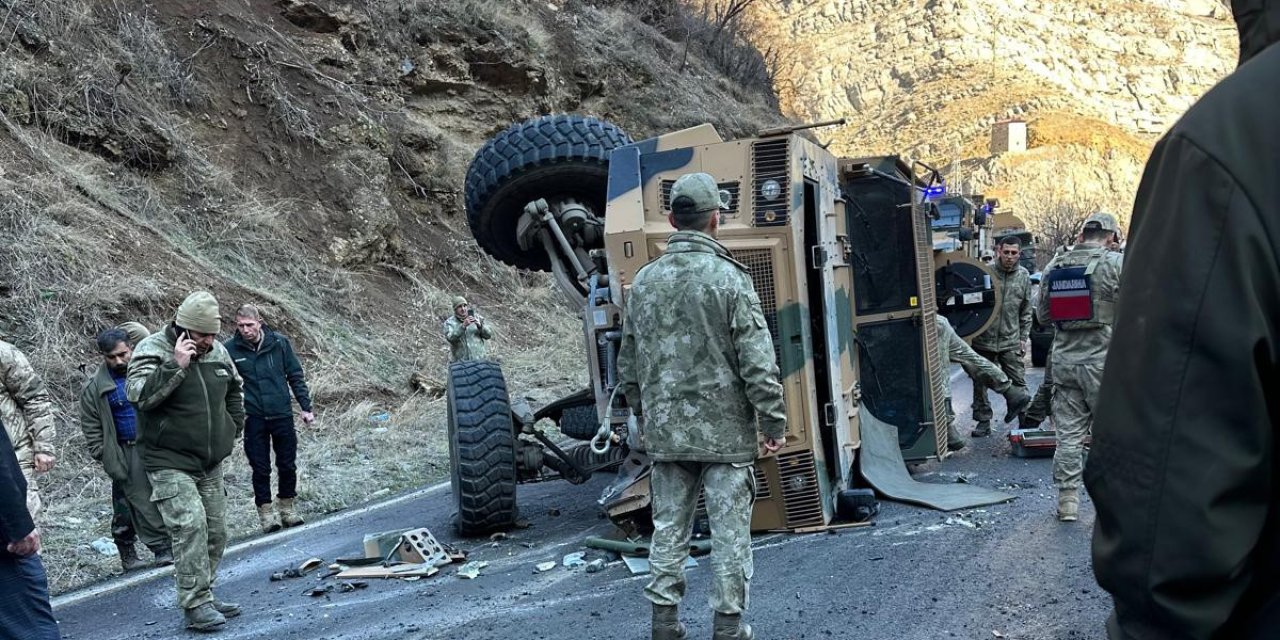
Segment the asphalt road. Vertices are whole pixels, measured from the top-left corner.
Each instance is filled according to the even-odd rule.
[[[593,575],[560,567],[538,574],[534,565],[580,550],[583,537],[607,533],[612,527],[596,513],[595,500],[607,477],[579,487],[558,483],[521,487],[520,506],[531,526],[497,542],[454,540],[448,525],[451,510],[447,488],[406,494],[389,505],[363,509],[297,530],[260,539],[230,553],[222,565],[216,592],[223,599],[239,602],[245,609],[216,638],[310,638],[379,639],[402,638],[496,639],[501,638],[647,638],[649,606],[640,593],[646,577],[632,576],[620,561]],[[900,640],[950,638],[1044,640],[1101,637],[1110,601],[1093,580],[1087,548],[1095,512],[1086,498],[1077,524],[1057,523],[1049,460],[1009,458],[1003,437],[983,439],[944,462],[922,465],[915,470],[919,479],[945,482],[960,479],[1017,494],[1013,503],[948,514],[885,502],[874,526],[808,535],[757,535],[750,619],[760,638],[892,638]],[[316,597],[303,594],[321,582],[315,576],[270,583],[268,575],[314,556],[327,560],[359,554],[364,533],[426,525],[444,541],[454,542],[490,565],[474,580],[460,579],[451,565],[432,577],[414,581],[372,581],[367,589]],[[182,629],[170,573],[154,572],[123,585],[110,583],[58,598],[54,607],[65,638],[103,640],[197,637]],[[710,637],[706,559],[689,573],[689,592],[682,612],[693,637]],[[961,375],[954,387],[962,428],[968,429],[968,379]],[[1033,386],[1038,383],[1040,370],[1028,372]]]

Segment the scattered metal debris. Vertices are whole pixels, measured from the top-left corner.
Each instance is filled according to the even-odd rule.
[[[457,574],[460,578],[469,579],[474,579],[480,575],[481,570],[487,568],[489,563],[485,561],[471,561],[458,568]]]

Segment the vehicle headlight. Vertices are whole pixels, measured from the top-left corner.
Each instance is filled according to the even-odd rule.
[[[771,179],[762,183],[760,190],[762,197],[767,200],[775,200],[781,195],[781,186],[778,181]]]

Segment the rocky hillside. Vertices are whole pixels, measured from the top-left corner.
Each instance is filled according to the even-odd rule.
[[[575,322],[540,274],[519,274],[480,254],[466,231],[459,190],[471,154],[489,136],[514,121],[551,112],[579,112],[611,118],[636,138],[708,121],[736,135],[779,123],[774,96],[735,85],[697,46],[690,50],[641,18],[640,3],[452,0],[212,0],[197,3],[132,0],[0,0],[0,269],[0,336],[23,347],[50,384],[61,412],[58,468],[40,480],[49,508],[43,517],[55,590],[110,572],[112,562],[87,545],[106,533],[109,508],[106,478],[85,454],[74,416],[82,366],[97,366],[90,339],[100,330],[129,319],[159,328],[190,289],[215,291],[226,316],[245,301],[265,305],[270,322],[290,335],[303,353],[320,416],[318,427],[303,434],[301,502],[312,515],[438,477],[444,470],[443,404],[436,388],[448,353],[439,329],[451,294],[466,293],[499,330],[495,347],[513,389],[545,399],[586,382]],[[228,476],[236,534],[252,531],[248,470],[238,454]],[[412,393],[411,375],[425,372],[424,393]]]
[[[1016,208],[1030,207],[1047,197],[1077,198],[1127,214],[1143,163],[1153,142],[1197,98],[1234,67],[1238,51],[1235,29],[1226,4],[1217,0],[761,0],[753,4],[757,43],[791,42],[791,47],[776,57],[778,93],[784,112],[804,121],[849,116],[852,124],[829,133],[837,150],[848,154],[901,153],[952,169],[952,182],[998,195]],[[1016,117],[1030,122],[1030,152],[994,156],[987,151],[993,122]]]

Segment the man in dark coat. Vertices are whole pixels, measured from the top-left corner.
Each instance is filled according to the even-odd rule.
[[[1153,150],[1137,196],[1111,350],[1108,356],[1085,479],[1098,511],[1093,544],[1094,570],[1100,585],[1113,594],[1115,609],[1107,628],[1112,639],[1262,639],[1280,635],[1280,351],[1280,118],[1276,118],[1280,65],[1280,0],[1233,0],[1232,5],[1240,32],[1241,65],[1190,109]]]
[[[243,381],[246,416],[244,448],[251,467],[255,502],[262,530],[267,533],[305,523],[296,510],[297,482],[296,462],[298,442],[291,403],[296,398],[304,424],[311,425],[315,420],[310,395],[301,365],[288,338],[264,326],[260,310],[254,305],[244,305],[236,313],[237,334],[224,343]],[[274,450],[278,479],[277,501],[273,510],[271,487],[271,455]]]
[[[28,640],[57,640],[60,636],[49,600],[46,575],[39,556],[40,536],[26,507],[27,497],[26,482],[10,440],[2,425],[0,425],[0,637]]]

